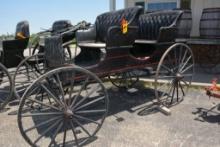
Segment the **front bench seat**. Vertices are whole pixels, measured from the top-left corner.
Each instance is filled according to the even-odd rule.
[[[95,24],[93,26],[86,30],[78,30],[76,34],[76,39],[78,47],[95,48],[116,48],[125,46],[129,46],[133,45],[134,41],[136,38],[138,34],[138,21],[139,15],[143,13],[143,8],[138,6],[137,6],[116,11],[104,13],[100,15],[96,18]],[[128,30],[127,34],[122,34],[121,29],[121,22],[123,18],[128,21]]]

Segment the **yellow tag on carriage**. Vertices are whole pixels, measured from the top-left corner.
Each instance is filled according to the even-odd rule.
[[[128,24],[127,20],[123,18],[121,22],[121,25],[122,33],[125,34],[128,32]]]
[[[22,34],[24,33],[20,32],[16,34],[16,38],[21,39],[25,39],[26,37]]]

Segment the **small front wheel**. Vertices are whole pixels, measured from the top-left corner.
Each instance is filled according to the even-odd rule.
[[[169,107],[170,106],[176,104],[181,101],[182,101],[187,92],[188,89],[191,84],[194,72],[194,59],[192,51],[186,44],[180,43],[176,43],[167,49],[161,58],[156,71],[155,80],[155,95],[160,105],[161,104]]]
[[[121,73],[116,73],[109,76],[108,77],[112,84],[119,88],[127,88],[125,89],[131,88],[139,81],[139,77],[138,72],[137,70],[128,70],[130,71],[126,71]]]

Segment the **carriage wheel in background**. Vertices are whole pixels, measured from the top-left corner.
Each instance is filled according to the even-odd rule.
[[[21,98],[24,92],[29,85],[41,75],[45,73],[46,72],[44,55],[42,54],[35,54],[37,55],[33,55],[29,57],[28,57],[21,61],[21,63],[17,66],[13,79],[15,87],[14,88],[16,98]]]
[[[177,104],[182,101],[187,92],[188,89],[191,84],[193,75],[194,73],[194,59],[192,51],[188,46],[182,43],[176,43],[167,49],[161,58],[156,71],[155,80],[155,95],[159,103],[165,106],[171,106]]]
[[[120,73],[113,74],[109,76],[108,77],[112,84],[119,88],[132,88],[139,80],[139,76],[136,70],[129,70],[131,71],[127,71]]]
[[[28,87],[21,100],[18,112],[18,125],[21,133],[25,140],[32,146],[41,146],[42,144],[46,146],[80,146],[92,140],[101,127],[108,112],[108,97],[107,92],[101,81],[97,76],[90,72],[74,65],[58,68],[50,71],[40,77]]]
[[[0,62],[0,109],[2,109],[7,105],[9,101],[12,98],[13,94],[13,87],[14,87],[10,74],[8,72],[7,68],[3,65]]]

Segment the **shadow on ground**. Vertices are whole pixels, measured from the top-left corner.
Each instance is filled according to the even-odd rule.
[[[201,108],[195,108],[198,109],[194,112],[191,113],[198,116],[194,119],[201,122],[216,123],[220,125],[220,104],[218,104],[209,109],[203,108],[199,107]]]

